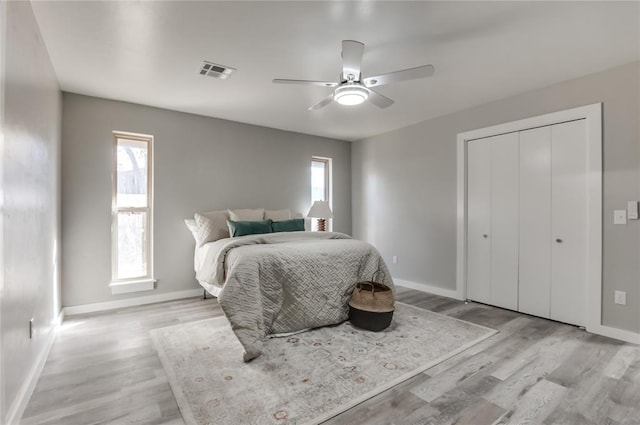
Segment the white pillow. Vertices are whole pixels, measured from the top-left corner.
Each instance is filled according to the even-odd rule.
[[[227,224],[229,217],[228,212],[224,210],[201,213],[196,213],[194,217],[197,225],[197,239],[199,246],[221,239],[230,237]]]
[[[232,221],[260,221],[264,220],[264,208],[258,209],[242,209],[228,210],[229,216]],[[226,227],[226,220],[225,225]]]
[[[195,219],[184,219],[185,224],[188,228],[192,234],[197,243],[198,241],[198,234],[197,225]]]
[[[264,215],[264,219],[270,219],[273,221],[280,221],[292,219],[290,209],[283,209],[281,210],[265,210]]]

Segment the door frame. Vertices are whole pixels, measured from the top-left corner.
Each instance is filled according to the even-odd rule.
[[[469,141],[483,138],[582,119],[586,120],[587,137],[588,185],[587,237],[588,241],[586,327],[587,331],[600,334],[606,333],[602,323],[602,216],[603,195],[602,176],[603,171],[602,152],[602,102],[529,118],[464,132],[457,135],[457,249],[456,292],[459,299],[466,299],[467,293],[466,283],[467,278],[467,145]]]
[[[7,2],[0,1],[0,169],[4,170],[6,161],[4,148],[5,144],[4,136],[5,90],[6,45],[7,25]],[[4,211],[0,216],[0,249],[0,310],[2,310],[2,305],[4,302],[4,237],[3,233],[4,229]],[[4,403],[5,393],[5,386],[4,367],[2,338],[0,336],[0,422],[7,420]],[[0,187],[4,191],[3,173],[0,173]],[[0,313],[0,331],[2,328],[2,316]]]

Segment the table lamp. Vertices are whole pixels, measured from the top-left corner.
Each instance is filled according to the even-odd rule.
[[[308,212],[307,216],[311,218],[317,218],[317,231],[326,231],[326,219],[333,218],[333,214],[329,206],[328,202],[324,201],[315,201]]]

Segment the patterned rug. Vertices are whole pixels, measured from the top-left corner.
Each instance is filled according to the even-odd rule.
[[[269,339],[261,356],[247,364],[242,361],[242,348],[224,317],[153,330],[151,334],[186,425],[241,424],[315,424],[320,423],[430,368],[496,333],[491,329],[397,302],[392,325],[384,331],[376,333],[353,328],[348,322],[335,326],[321,328],[287,337]]]

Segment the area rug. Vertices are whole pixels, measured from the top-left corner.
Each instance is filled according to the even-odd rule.
[[[287,337],[268,339],[261,356],[247,364],[242,361],[242,347],[234,335],[226,318],[222,317],[153,330],[151,334],[186,425],[251,424],[315,424],[320,423],[444,361],[494,334],[495,330],[397,302],[392,325],[379,333],[356,329],[348,322],[335,326],[321,328]]]

